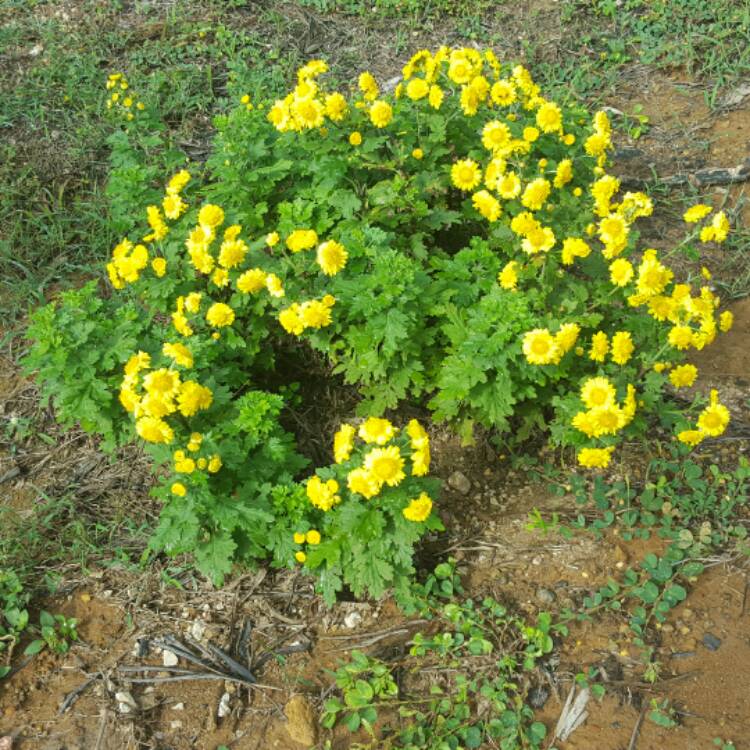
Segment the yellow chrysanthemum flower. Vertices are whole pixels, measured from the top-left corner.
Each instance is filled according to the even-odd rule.
[[[684,430],[678,433],[677,438],[679,441],[690,447],[694,447],[704,440],[706,436],[705,432],[695,429],[691,429],[689,430]]]
[[[334,459],[337,464],[346,461],[350,458],[354,445],[355,428],[349,424],[343,424],[334,436]]]
[[[506,149],[512,140],[512,135],[509,127],[496,119],[485,124],[482,133],[482,142],[485,148],[492,152]]]
[[[573,264],[576,258],[586,258],[591,252],[591,248],[583,239],[574,237],[568,237],[563,240],[561,255],[561,262],[565,265],[569,265]]]
[[[622,287],[628,284],[632,279],[634,275],[634,270],[632,264],[625,259],[620,258],[613,261],[609,267],[611,282],[617,286]]]
[[[414,100],[419,100],[428,96],[430,90],[430,86],[427,81],[421,78],[414,78],[409,81],[406,87],[406,94],[409,99]]]
[[[311,504],[325,512],[329,511],[333,506],[341,502],[341,498],[337,493],[339,489],[339,485],[336,480],[330,479],[324,482],[316,475],[307,480],[306,488],[306,492]]]
[[[616,364],[623,365],[628,362],[635,348],[630,332],[624,331],[619,331],[613,335],[611,343],[611,353],[612,359]]]
[[[269,293],[274,297],[281,298],[285,296],[285,291],[281,279],[274,274],[268,274],[266,277],[266,287]]]
[[[436,110],[439,110],[442,104],[444,97],[443,91],[440,87],[436,85],[431,85],[428,97],[428,102],[431,107]]]
[[[720,435],[725,431],[730,419],[729,409],[718,401],[718,391],[712,390],[710,396],[710,405],[703,410],[699,415],[697,424],[700,431],[706,435],[716,437]]]
[[[514,103],[517,97],[516,90],[513,82],[507,79],[500,79],[493,84],[490,91],[490,96],[493,103],[499,106],[508,106]]]
[[[211,327],[219,328],[231,325],[235,319],[235,314],[231,307],[224,303],[214,303],[208,310],[206,314],[206,320]]]
[[[470,159],[464,159],[456,162],[451,169],[451,176],[452,184],[457,188],[463,191],[471,191],[481,183],[482,173],[477,163]]]
[[[609,465],[614,447],[602,448],[584,448],[578,454],[578,461],[581,466],[589,468],[605,468]]]
[[[177,400],[179,410],[182,415],[186,417],[192,416],[201,410],[209,409],[213,401],[213,395],[210,389],[193,381],[186,381],[181,385]]]
[[[606,377],[594,377],[586,380],[581,387],[580,397],[584,404],[590,409],[605,407],[615,404],[616,392],[613,384]]]
[[[174,435],[172,428],[163,419],[145,416],[136,420],[136,432],[142,439],[148,442],[169,444],[173,441]]]
[[[523,340],[523,352],[527,360],[530,364],[541,365],[551,364],[557,360],[559,352],[555,339],[547,329],[535,329],[525,334]]]
[[[498,275],[498,283],[506,290],[514,291],[517,289],[518,277],[518,263],[515,261],[510,261],[503,268]]]
[[[431,499],[424,491],[419,497],[411,500],[409,504],[402,512],[404,517],[408,520],[416,523],[423,522],[428,518],[432,510],[433,503]]]
[[[702,204],[697,204],[692,206],[683,213],[683,218],[686,223],[695,223],[699,221],[709,214],[713,210],[710,205]]]
[[[209,227],[214,229],[223,223],[225,217],[223,209],[216,205],[210,204],[206,204],[199,210],[198,221],[199,225]]]
[[[495,186],[500,196],[506,200],[512,200],[520,195],[522,187],[520,178],[513,170],[507,173],[502,174],[497,178]]]
[[[320,244],[317,251],[317,262],[324,274],[331,276],[335,275],[345,267],[348,257],[348,253],[342,244],[332,240]]]
[[[369,112],[370,120],[375,127],[380,128],[384,128],[392,121],[393,113],[391,106],[385,101],[380,100],[374,102],[370,108]]]
[[[553,186],[558,189],[563,187],[573,180],[573,170],[572,165],[573,163],[571,159],[564,159],[557,166],[553,183]]]
[[[254,294],[266,288],[266,272],[259,268],[254,268],[246,271],[237,278],[236,284],[239,291],[246,294]]]
[[[482,190],[472,195],[472,202],[475,209],[486,219],[491,223],[497,221],[501,214],[501,207],[499,201],[486,190]]]
[[[668,343],[675,348],[682,350],[688,349],[693,344],[693,331],[688,325],[675,325],[670,330],[668,337]]]
[[[325,113],[328,118],[335,122],[341,121],[345,116],[347,108],[347,103],[345,98],[340,92],[334,92],[326,96],[325,101]]]
[[[550,194],[551,188],[549,181],[543,178],[537,178],[528,184],[524,190],[521,199],[523,205],[533,211],[539,210],[544,204]]]
[[[248,251],[248,247],[244,241],[237,239],[227,239],[221,244],[218,260],[219,265],[226,269],[230,269],[239,265],[243,262]]]
[[[305,326],[300,315],[300,307],[298,303],[294,303],[279,312],[278,318],[279,322],[286,332],[298,336],[304,332]]]
[[[543,132],[548,133],[560,131],[562,127],[562,114],[558,105],[553,102],[544,102],[537,111],[536,118],[536,123]]]
[[[360,467],[353,470],[347,475],[347,487],[353,493],[361,495],[366,499],[370,499],[376,496],[381,491],[382,483],[366,469]]]
[[[162,353],[174,360],[176,364],[190,369],[193,365],[193,355],[187,347],[180,343],[167,343],[169,342],[163,344]]]
[[[286,246],[291,252],[296,253],[310,249],[316,245],[318,241],[318,236],[314,229],[296,229],[286,238]]]
[[[396,435],[397,431],[389,420],[382,418],[370,417],[360,425],[358,433],[360,438],[369,444],[375,444],[381,446],[385,445]]]
[[[391,446],[384,448],[375,448],[365,455],[364,467],[378,482],[386,484],[389,486],[396,486],[405,478],[404,467],[404,460],[397,446]]]
[[[696,379],[698,374],[697,368],[691,364],[686,364],[675,367],[670,373],[669,378],[673,386],[678,387],[688,387],[692,386]]]
[[[719,317],[719,329],[723,332],[728,332],[732,328],[734,320],[733,312],[727,310],[721,313]]]

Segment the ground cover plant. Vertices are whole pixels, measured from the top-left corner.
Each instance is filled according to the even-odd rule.
[[[350,96],[324,88],[325,62],[314,59],[298,71],[295,90],[272,103],[244,96],[230,115],[217,117],[217,137],[206,186],[195,185],[187,169],[174,173],[143,225],[118,243],[106,268],[113,295],[101,299],[94,282],[37,312],[28,334],[36,342],[25,365],[38,373],[62,420],[77,418],[111,447],[137,436],[147,443],[160,484],[153,492],[166,504],[151,546],[172,554],[194,552],[199,568],[219,583],[235,560],[261,559],[270,553],[279,566],[298,562],[317,572],[329,602],[343,584],[380,596],[389,583],[404,593],[413,545],[425,530],[440,528],[431,511],[429,437],[415,420],[402,433],[381,415],[408,399],[419,401],[470,439],[475,423],[520,441],[549,424],[553,442],[575,446],[582,467],[605,467],[621,439],[642,434],[655,419],[690,447],[724,432],[730,415],[714,390],[696,417],[678,406],[666,389],[693,385],[697,368],[681,363],[688,348],[702,349],[732,325],[732,315],[703,281],[679,284],[665,259],[674,252],[695,255],[698,243],[722,243],[730,232],[726,214],[699,203],[684,214],[691,233],[667,254],[638,246],[635,220],[653,212],[646,194],[620,191],[619,180],[605,172],[612,128],[604,111],[590,119],[582,108],[565,108],[545,98],[525,67],[502,64],[491,51],[444,48],[415,54],[392,95],[384,94],[372,75],[364,71]],[[360,394],[361,427],[344,424],[334,438],[335,464],[298,483],[305,462],[279,421],[285,401],[280,393],[262,389],[287,334],[319,350]],[[108,107],[124,124],[116,139],[138,152],[154,127],[152,115],[121,73],[107,78]],[[132,184],[117,173],[109,188],[116,208],[132,199]],[[368,449],[354,451],[355,433]]]

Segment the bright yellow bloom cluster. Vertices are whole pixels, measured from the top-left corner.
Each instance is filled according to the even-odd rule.
[[[582,448],[578,454],[578,461],[580,465],[586,468],[605,468],[609,465],[614,448],[613,445],[605,448]]]
[[[327,64],[320,60],[313,60],[298,70],[298,84],[284,99],[277,100],[269,110],[268,119],[279,132],[294,131],[298,132],[322,127],[327,117],[333,124],[342,121],[347,113],[348,107],[345,97],[338,92],[326,93],[321,91],[317,81],[318,77],[329,70]]]
[[[161,443],[172,443],[174,436],[173,430],[164,418],[177,412],[186,417],[192,416],[199,411],[209,408],[214,398],[211,390],[192,380],[183,381],[177,371],[166,368],[151,369],[151,358],[146,352],[138,352],[130,357],[124,368],[124,376],[120,387],[119,399],[124,408],[136,417],[136,430],[141,437],[148,442]],[[164,344],[173,352],[176,345]],[[143,376],[143,371],[149,371]]]
[[[140,273],[148,264],[148,251],[144,245],[140,244],[134,246],[126,237],[113,250],[111,262],[107,264],[106,268],[110,281],[115,289],[122,289],[128,283],[134,283],[138,280]]]
[[[318,236],[314,229],[295,229],[286,239],[285,243],[288,249],[294,253],[313,248],[318,243]]]
[[[397,433],[396,429],[389,420],[383,418],[369,417],[360,426],[358,432],[359,437],[366,443],[384,446],[394,438]]]
[[[332,323],[331,309],[335,303],[335,297],[327,295],[320,300],[311,300],[301,303],[295,303],[279,312],[278,320],[286,332],[299,336],[308,328],[320,329]]]
[[[370,417],[360,424],[358,429],[348,424],[343,424],[334,437],[334,459],[338,465],[351,459],[357,435],[368,446],[374,446],[363,454],[361,464],[349,470],[347,476],[347,486],[350,492],[368,500],[380,494],[384,487],[396,487],[406,478],[406,457],[410,458],[411,465],[410,472],[412,476],[424,476],[428,474],[431,460],[429,436],[420,423],[413,419],[407,424],[406,433],[409,439],[410,455],[403,455],[398,445],[389,444],[398,436],[398,429],[386,418]]]
[[[314,529],[311,529],[306,532],[295,532],[293,535],[293,539],[294,543],[299,545],[306,544],[313,546],[319,545],[322,539],[320,532]],[[304,563],[307,558],[306,553],[301,550],[295,551],[295,559],[300,563]]]
[[[523,339],[522,348],[527,361],[531,364],[538,365],[558,364],[564,355],[574,347],[580,333],[580,325],[573,323],[568,323],[560,326],[558,332],[554,335],[547,329],[535,329],[526,333]]]
[[[725,241],[728,235],[730,228],[728,218],[724,212],[720,211],[715,214],[710,224],[703,227],[700,233],[700,240],[703,242],[712,242],[721,243]]]
[[[210,473],[216,473],[222,468],[222,460],[218,454],[213,454],[207,457],[203,456],[194,457],[189,455],[183,450],[178,450],[173,453],[174,469],[175,473],[188,474],[192,474],[197,470],[201,471],[206,470]],[[188,446],[188,450],[194,453],[200,452],[200,442],[196,443],[192,438]],[[194,433],[193,436],[197,435],[201,437],[198,433]]]
[[[306,494],[312,505],[327,513],[334,506],[341,502],[341,497],[337,494],[339,490],[338,482],[332,479],[323,482],[317,475],[313,475],[307,482],[306,487]]]
[[[498,281],[502,288],[511,291],[516,291],[518,282],[518,272],[519,266],[516,261],[509,261],[503,268],[498,275]]]
[[[343,424],[339,430],[334,434],[334,459],[336,463],[342,463],[346,461],[350,458],[354,445],[354,439],[356,432],[354,426],[347,424]]]
[[[135,112],[145,110],[145,105],[140,101],[130,88],[129,84],[124,74],[118,72],[109,75],[106,82],[106,89],[112,92],[108,98],[106,103],[107,109],[111,110],[117,108],[122,113],[126,120],[131,121],[135,118]]]
[[[635,387],[628,385],[626,398],[621,406],[616,402],[616,391],[614,386],[606,377],[596,377],[587,379],[582,386],[580,394],[581,400],[588,409],[584,411],[579,411],[572,420],[573,427],[582,432],[588,437],[597,438],[607,435],[614,435],[630,423],[635,415],[636,407]]]

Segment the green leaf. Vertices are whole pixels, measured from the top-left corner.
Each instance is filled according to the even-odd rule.
[[[24,651],[24,655],[33,655],[37,654],[43,650],[47,644],[45,640],[41,639],[36,639],[29,644]]]
[[[473,750],[481,746],[483,737],[483,732],[476,726],[471,726],[466,729],[464,733],[464,742],[467,749]]]
[[[361,722],[360,715],[356,712],[349,715],[346,721],[346,725],[350,732],[355,732],[359,729]]]
[[[195,551],[196,565],[200,571],[210,578],[217,585],[221,585],[225,575],[231,571],[233,562],[233,555],[237,545],[228,533],[219,531],[213,534],[209,540],[198,545]]]

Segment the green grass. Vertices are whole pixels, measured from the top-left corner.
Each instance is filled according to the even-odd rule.
[[[750,5],[732,0],[572,0],[573,7],[587,15],[594,25],[601,41],[621,40],[623,54],[630,54],[644,64],[670,68],[683,68],[689,76],[705,79],[709,82],[709,101],[713,104],[722,87],[750,74]],[[583,43],[593,42],[597,47],[597,38],[582,38]]]

